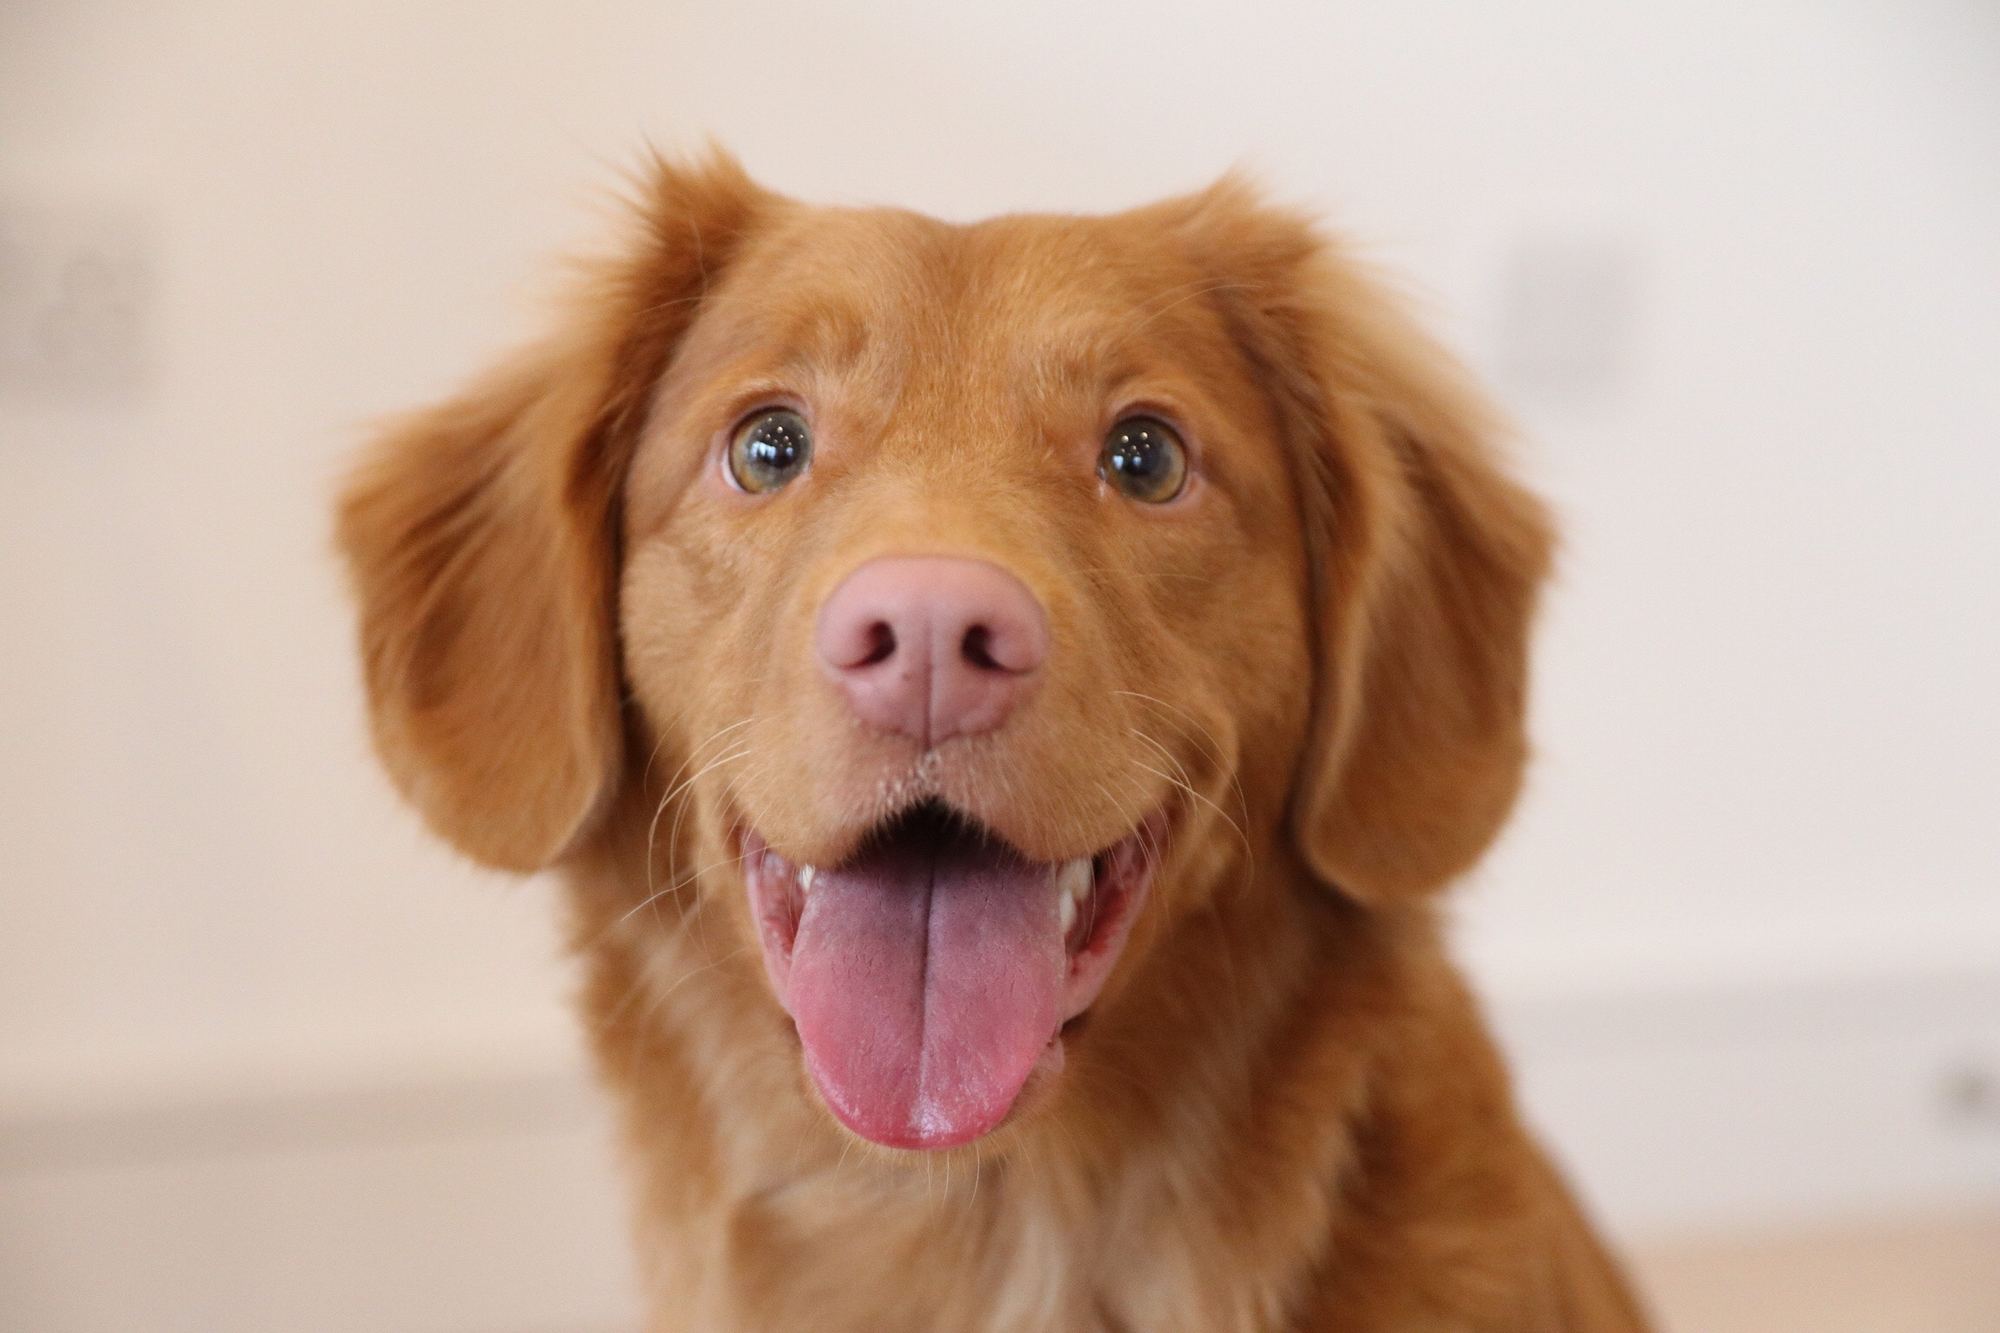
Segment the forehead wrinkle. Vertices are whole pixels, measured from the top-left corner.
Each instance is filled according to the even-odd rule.
[[[867,311],[857,309],[846,294],[825,294],[804,299],[792,321],[776,342],[783,351],[774,369],[784,379],[847,378],[856,375],[869,360],[882,360],[887,350],[883,340],[870,337],[874,322]]]
[[[1215,345],[1201,274],[1179,257],[1108,240],[1090,219],[1014,217],[977,225],[971,233],[973,301],[987,318],[967,331],[968,340],[1005,367],[1005,375],[1040,399],[1102,402],[1131,389],[1136,382],[1178,379],[1196,370]]]
[[[934,330],[923,326],[925,308],[943,305],[935,286],[955,227],[900,210],[824,208],[805,211],[766,245],[754,272],[744,272],[745,285],[761,294],[756,308],[747,314],[756,336],[771,350],[773,370],[798,378],[875,379],[896,374]]]
[[[1098,324],[1070,324],[1040,330],[1015,341],[1010,350],[1010,370],[1039,397],[1047,399],[1108,399],[1145,374],[1144,359],[1121,333]]]
[[[1021,272],[991,271],[967,275],[957,285],[948,320],[938,329],[933,360],[964,389],[978,389],[977,381],[1011,399],[1040,408],[1065,400],[1099,398],[1139,372],[1140,362],[1116,328],[1107,321],[1079,313],[1077,304]]]

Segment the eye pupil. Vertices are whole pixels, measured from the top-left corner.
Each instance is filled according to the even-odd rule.
[[[1185,448],[1176,432],[1161,420],[1141,417],[1119,422],[1109,435],[1100,459],[1099,471],[1104,480],[1129,497],[1148,503],[1162,503],[1175,497],[1184,487],[1187,467]]]
[[[732,441],[727,460],[730,474],[740,488],[751,493],[770,491],[786,484],[803,471],[811,456],[812,444],[810,429],[798,413],[785,409],[774,409],[754,416],[738,429]]]
[[[784,423],[774,424],[761,424],[755,428],[747,443],[746,456],[756,465],[767,468],[787,469],[803,458],[804,446],[801,436]]]

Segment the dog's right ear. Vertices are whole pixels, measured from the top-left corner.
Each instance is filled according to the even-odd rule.
[[[638,201],[639,235],[616,260],[590,270],[555,335],[458,395],[393,427],[371,448],[341,498],[336,531],[358,599],[363,667],[375,746],[394,781],[434,830],[481,863],[524,872],[546,866],[574,845],[606,803],[622,765],[615,609],[617,495],[655,386],[708,285],[775,201],[720,153],[692,169],[654,162]]]

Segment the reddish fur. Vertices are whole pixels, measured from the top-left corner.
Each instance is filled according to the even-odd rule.
[[[1012,217],[961,228],[898,212],[811,209],[767,193],[721,160],[652,172],[637,234],[536,351],[383,439],[344,498],[339,535],[355,575],[375,736],[391,775],[441,835],[490,865],[566,870],[591,1037],[628,1127],[654,1329],[1635,1330],[1643,1323],[1621,1279],[1516,1117],[1503,1069],[1438,940],[1434,894],[1482,853],[1510,808],[1522,775],[1526,640],[1550,540],[1541,508],[1499,469],[1483,414],[1443,357],[1331,245],[1235,184],[1108,218]],[[830,863],[910,790],[947,794],[1033,856],[1072,857],[1111,843],[1165,802],[1178,820],[1145,915],[1056,1081],[985,1142],[921,1159],[848,1138],[816,1102],[756,954],[731,835],[745,821],[793,858]],[[920,773],[896,740],[860,731],[808,664],[811,611],[846,570],[889,551],[950,551],[1005,564],[1047,605],[1056,655],[1039,694],[997,735],[949,745]],[[1198,445],[1203,490],[1153,512],[1099,491],[1089,469],[1120,379],[1181,409]],[[810,407],[820,443],[810,475],[757,503],[720,486],[711,450],[738,415],[780,391]]]

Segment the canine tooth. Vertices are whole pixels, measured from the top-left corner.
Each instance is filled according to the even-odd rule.
[[[1055,883],[1058,894],[1059,916],[1062,932],[1067,935],[1077,919],[1082,901],[1089,896],[1092,885],[1091,861],[1087,858],[1078,858],[1063,864],[1056,877]]]
[[[801,867],[797,875],[799,889],[802,894],[810,892],[817,873],[815,866],[808,864]]]
[[[1087,897],[1092,887],[1092,871],[1090,858],[1077,858],[1063,864],[1059,871],[1056,882],[1058,890],[1068,899],[1079,901]]]

